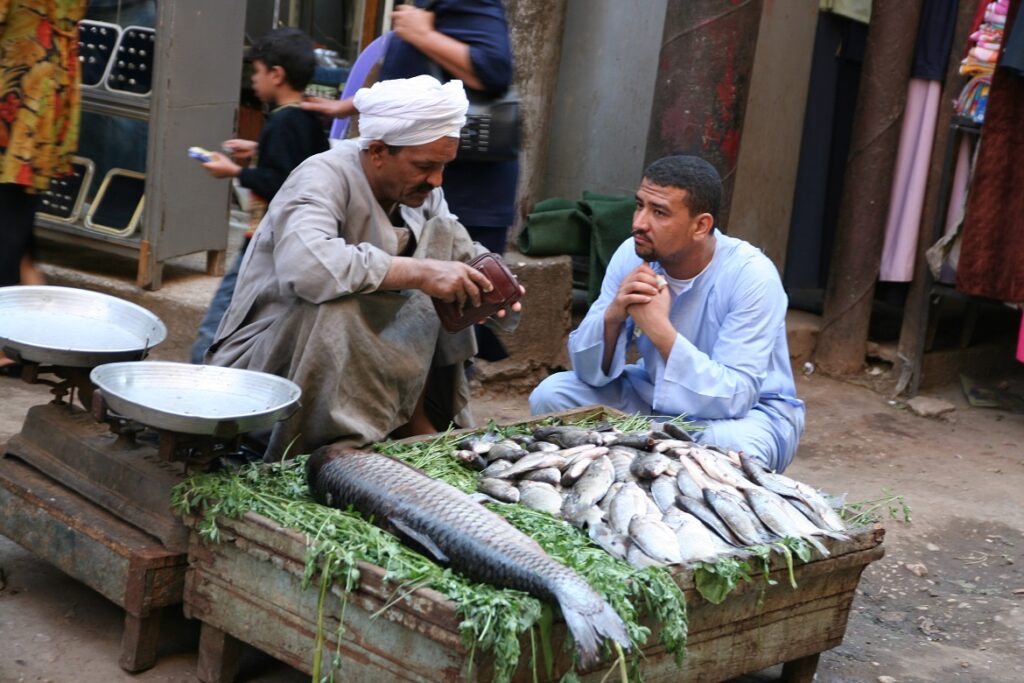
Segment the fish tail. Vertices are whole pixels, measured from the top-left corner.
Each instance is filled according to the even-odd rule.
[[[604,639],[612,639],[625,649],[630,649],[630,639],[624,622],[610,605],[588,588],[570,584],[566,586],[555,587],[554,593],[567,625],[574,638],[581,665],[587,668],[599,662],[599,647]]]
[[[812,536],[807,536],[801,537],[805,540],[818,550],[822,557],[827,558],[830,556],[830,553],[826,547],[822,543]]]

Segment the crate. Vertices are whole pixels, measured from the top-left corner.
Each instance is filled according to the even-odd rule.
[[[720,605],[709,604],[696,592],[692,571],[682,566],[674,576],[687,598],[690,631],[686,662],[681,670],[658,642],[658,624],[648,623],[654,631],[644,652],[643,669],[646,681],[719,681],[784,662],[784,679],[798,683],[812,680],[819,653],[842,642],[851,603],[863,568],[883,555],[881,528],[855,529],[849,542],[827,542],[833,556],[794,567],[798,589],[790,588],[785,564],[775,557],[770,570],[771,586],[756,576],[752,583],[742,584]],[[233,682],[243,641],[306,673],[311,672],[316,650],[318,586],[300,589],[307,546],[304,536],[251,512],[239,520],[220,518],[221,543],[206,544],[192,531],[184,600],[186,615],[203,622],[197,676],[205,683]],[[346,597],[335,587],[325,598],[323,671],[328,671],[336,648],[340,647],[343,661],[340,680],[401,681],[487,681],[492,679],[493,661],[477,652],[471,677],[466,679],[470,650],[460,642],[456,605],[435,591],[422,588],[396,601],[380,567],[362,564],[360,587]],[[556,682],[571,664],[571,653],[563,646],[567,636],[564,624],[556,624],[552,633]],[[512,680],[534,681],[529,663],[529,638],[523,644],[524,657]],[[571,411],[558,415],[568,422],[610,413],[600,408]],[[581,680],[596,683],[606,674],[606,666],[581,674]],[[343,606],[346,630],[340,644],[334,640]],[[193,517],[184,521],[194,530],[199,520]]]

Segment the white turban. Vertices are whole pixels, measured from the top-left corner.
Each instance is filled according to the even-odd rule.
[[[373,140],[380,140],[389,145],[404,146],[427,144],[443,137],[459,138],[461,128],[465,125],[468,102],[461,80],[453,80],[443,84],[428,74],[408,79],[399,79],[377,82],[370,88],[359,89],[354,98],[354,105],[359,114],[359,146],[365,150]]]

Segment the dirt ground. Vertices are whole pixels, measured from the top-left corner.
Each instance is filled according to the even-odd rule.
[[[967,406],[958,386],[932,393],[958,406],[943,419],[923,418],[887,401],[884,395],[863,387],[814,375],[798,378],[798,391],[808,404],[807,430],[789,474],[853,501],[880,498],[886,489],[903,496],[912,511],[913,522],[886,521],[886,556],[865,571],[842,646],[823,654],[816,680],[833,683],[872,681],[907,683],[941,681],[1016,683],[1024,679],[1024,538],[1024,415]],[[0,682],[106,683],[116,681],[194,681],[198,627],[172,611],[162,626],[168,637],[155,668],[133,677],[116,667],[122,616],[115,606],[0,535]],[[18,429],[25,409],[48,398],[44,390],[0,377],[0,443]],[[300,673],[251,651],[238,681],[277,683],[306,680]],[[492,391],[480,396],[476,406],[478,419],[513,420],[526,415],[525,397]],[[779,667],[744,677],[749,683],[775,680]]]

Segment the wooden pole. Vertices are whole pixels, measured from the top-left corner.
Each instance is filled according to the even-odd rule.
[[[859,371],[863,365],[875,285],[879,271],[890,194],[911,65],[916,32],[921,8],[920,3],[901,0],[874,0],[847,163],[828,287],[826,291],[823,321],[814,357],[819,369],[830,374],[843,375]]]
[[[360,38],[359,49],[361,51],[380,34],[379,27],[380,0],[364,0],[363,4],[362,25],[362,29]]]

